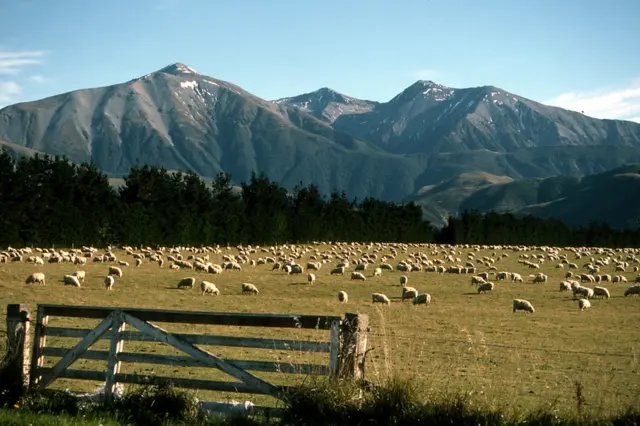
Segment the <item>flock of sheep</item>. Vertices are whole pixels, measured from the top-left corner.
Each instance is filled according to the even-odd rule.
[[[639,271],[640,260],[637,256],[640,250],[632,249],[530,247],[522,246],[499,246],[378,243],[365,244],[355,243],[314,243],[314,245],[285,245],[265,247],[240,246],[234,247],[179,247],[159,248],[122,246],[124,259],[118,258],[111,247],[101,250],[91,247],[67,250],[40,248],[10,248],[0,252],[0,263],[26,262],[37,267],[49,263],[68,263],[80,267],[88,262],[118,264],[108,266],[104,278],[105,290],[112,291],[118,279],[123,277],[123,267],[139,267],[146,263],[153,263],[162,268],[166,261],[172,270],[191,270],[214,275],[221,274],[225,271],[241,271],[245,268],[269,264],[272,271],[292,275],[301,275],[307,271],[307,282],[312,285],[317,282],[320,271],[327,264],[331,264],[330,275],[349,275],[352,281],[364,281],[381,277],[384,271],[397,271],[403,273],[399,278],[401,301],[410,300],[415,305],[430,305],[433,296],[408,285],[410,275],[421,271],[433,274],[465,274],[471,277],[471,285],[475,285],[478,293],[492,293],[499,282],[524,283],[525,279],[519,273],[497,269],[496,263],[515,254],[521,267],[535,270],[545,263],[553,263],[557,269],[568,269],[559,285],[560,291],[571,292],[581,311],[591,307],[591,302],[595,297],[610,298],[610,292],[602,283],[624,283],[628,281],[624,275],[613,275],[602,272],[608,268],[614,273],[626,273],[631,267],[635,273]],[[87,274],[83,269],[61,277],[64,285],[81,287]],[[535,313],[535,308],[529,301],[517,298],[512,301],[512,310]],[[220,291],[212,281],[202,280],[199,286],[202,295],[219,295]],[[25,284],[47,285],[44,272],[35,272],[26,277]],[[383,292],[375,292],[370,295],[372,303],[391,304],[391,299]],[[242,294],[259,295],[259,290],[255,284],[245,282],[240,284]],[[192,288],[197,285],[195,277],[185,277],[176,284],[178,288]],[[549,279],[545,273],[527,275],[532,284],[548,283]],[[626,288],[623,296],[640,295],[640,284]],[[337,296],[339,302],[347,303],[349,299],[347,292],[341,289]],[[491,255],[479,256],[480,251],[489,251]],[[589,288],[585,283],[599,284]],[[640,283],[640,275],[635,278],[635,283]],[[211,261],[216,256],[218,263]]]

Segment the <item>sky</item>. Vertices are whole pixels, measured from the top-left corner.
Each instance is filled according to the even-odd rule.
[[[578,111],[594,117],[640,120],[640,0],[185,0],[0,0],[0,106],[38,99],[78,89],[104,86],[128,81],[179,61],[210,77],[230,81],[265,99],[277,99],[327,87],[356,98],[387,101],[419,79],[427,80],[453,87],[492,85],[533,100]]]

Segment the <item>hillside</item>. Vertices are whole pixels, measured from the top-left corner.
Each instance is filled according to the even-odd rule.
[[[182,64],[173,64],[150,74],[112,86],[79,90],[36,101],[13,105],[0,110],[0,138],[10,150],[21,155],[37,152],[66,156],[75,162],[92,161],[112,178],[122,177],[135,164],[150,164],[173,170],[191,170],[209,179],[221,171],[231,173],[235,185],[247,180],[252,172],[262,172],[289,189],[299,182],[316,184],[326,194],[338,188],[359,199],[370,196],[392,201],[402,200],[425,186],[434,185],[468,172],[482,172],[516,179],[546,178],[559,175],[579,176],[604,172],[623,165],[640,161],[640,124],[622,121],[594,119],[577,113],[543,105],[491,86],[460,89],[449,88],[429,81],[418,81],[389,101],[381,103],[356,99],[325,88],[307,94],[271,101],[262,99],[231,83],[202,75]]]
[[[500,213],[531,214],[535,216],[557,218],[576,226],[588,225],[592,221],[604,221],[617,228],[636,227],[640,224],[640,164],[622,167],[603,173],[582,177],[560,176],[543,179],[539,178],[514,181],[510,178],[480,173],[466,173],[437,185],[427,187],[408,198],[423,207],[426,217],[436,225],[443,226],[446,222],[447,215],[461,212],[465,210],[477,210],[481,212],[495,211]]]

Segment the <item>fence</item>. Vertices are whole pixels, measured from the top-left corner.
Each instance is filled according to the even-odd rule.
[[[192,367],[207,367],[217,369],[239,380],[235,382],[163,377],[151,377],[151,383],[168,383],[183,388],[268,395],[282,400],[287,388],[274,385],[254,375],[250,371],[314,374],[358,378],[363,378],[369,320],[366,315],[347,313],[343,318],[336,316],[248,314],[176,311],[126,308],[71,306],[38,304],[32,348],[30,341],[30,315],[26,306],[13,304],[7,306],[7,343],[8,359],[23,377],[24,386],[33,389],[45,389],[59,378],[105,381],[104,397],[108,400],[112,399],[117,384],[135,384],[148,383],[147,379],[134,375],[120,373],[121,363],[137,363]],[[213,335],[209,334],[181,334],[168,332],[151,322],[227,326],[312,329],[330,331],[329,341],[319,342]],[[299,364],[281,365],[275,362],[223,359],[195,345],[237,347],[288,350],[293,349],[308,352],[329,353],[327,365]],[[143,341],[164,343],[186,354],[182,356],[129,352],[124,351],[124,341]],[[100,319],[100,323],[93,329],[48,326],[49,317],[65,317],[83,319]],[[77,359],[107,361],[106,371],[76,370],[70,368]],[[53,347],[47,346],[47,337],[72,337],[81,339],[71,348]],[[228,411],[232,405],[218,402],[203,402],[202,407],[209,410]],[[100,339],[108,339],[109,351],[91,350],[91,346]],[[45,356],[61,357],[53,367],[44,367]],[[277,410],[265,407],[254,407],[255,410],[277,414]],[[126,330],[127,325],[134,327],[137,331]]]

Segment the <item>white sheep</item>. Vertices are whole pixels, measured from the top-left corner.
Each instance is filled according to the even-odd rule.
[[[408,282],[408,277],[406,275],[402,275],[401,277],[400,275],[400,285],[405,286]]]
[[[140,267],[142,264],[142,260],[138,258],[136,258],[135,261],[135,265],[136,267]]]
[[[202,295],[205,295],[207,293],[212,294],[219,295],[219,291],[215,284],[210,282],[206,281],[203,280],[200,284],[201,292],[202,290]]]
[[[108,271],[108,275],[114,275],[118,277],[119,278],[121,278],[123,274],[122,275],[122,271],[119,267],[111,266],[110,266]]]
[[[605,298],[608,299],[610,298],[610,293],[608,289],[603,287],[598,286],[594,286],[593,289],[593,293],[594,297],[596,296],[600,296]]]
[[[594,293],[593,289],[586,287],[581,286],[573,287],[573,291],[574,299],[577,295],[581,295],[588,299],[590,299],[593,297]]]
[[[415,288],[411,287],[403,287],[402,289],[402,293],[401,300],[403,301],[406,299],[414,299],[419,294],[417,290]]]
[[[77,287],[81,287],[81,285],[79,279],[74,275],[65,275],[62,280],[64,284],[65,285],[69,285]]]
[[[484,284],[486,281],[486,279],[480,276],[473,276],[471,279],[471,285],[473,285]]]
[[[115,280],[113,277],[114,276],[106,275],[104,279],[105,288],[108,290],[112,290]]]
[[[348,294],[344,291],[340,291],[338,294],[338,298],[339,302],[343,303],[347,303],[348,301]]]
[[[39,284],[43,286],[45,286],[45,274],[40,272],[38,272],[30,275],[26,278],[25,283],[26,284]]]
[[[581,312],[582,311],[591,307],[591,304],[589,300],[587,299],[579,299],[578,305]]]
[[[309,284],[314,284],[316,282],[316,278],[315,274],[311,273],[308,273],[308,275],[307,279]]]
[[[379,267],[378,267],[374,269],[373,275],[374,277],[378,276],[382,276],[382,269]]]
[[[381,293],[373,293],[372,296],[372,303],[383,303],[388,305],[391,303],[389,298],[385,295]]]
[[[345,271],[345,267],[337,267],[333,269],[332,269],[330,273],[330,275],[335,275],[339,274],[340,275],[344,275]]]
[[[635,285],[633,286],[628,288],[624,293],[624,295],[625,297],[631,295],[640,295],[640,285]]]
[[[480,284],[477,289],[478,293],[481,293],[492,292],[495,286],[494,283],[490,282],[486,282],[481,284]]]
[[[429,305],[431,302],[431,295],[427,293],[421,293],[423,294],[418,294],[413,300],[413,304],[416,305],[424,304],[425,305]]]
[[[561,283],[560,281],[559,291],[564,292],[573,290],[572,289],[571,283],[570,283],[566,281],[562,281]]]
[[[248,293],[258,295],[259,291],[257,287],[253,284],[249,283],[242,283],[241,287],[242,289],[242,294],[246,294]]]
[[[194,285],[196,280],[195,279],[194,277],[186,277],[179,281],[177,285],[177,288],[182,288],[184,287],[193,288]]]
[[[350,280],[358,280],[365,281],[366,279],[366,278],[362,273],[358,272],[353,272],[352,271]]]
[[[79,281],[84,282],[85,280],[86,272],[82,270],[78,270],[73,273],[73,275],[77,277]]]
[[[522,299],[514,299],[513,302],[513,310],[514,314],[517,310],[521,310],[526,311],[530,313],[535,313],[535,310],[533,306],[529,301]]]

